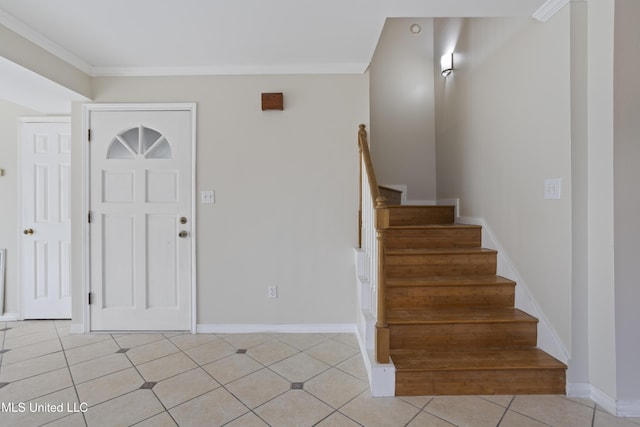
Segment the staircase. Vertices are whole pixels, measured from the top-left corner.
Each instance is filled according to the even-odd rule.
[[[450,206],[386,206],[384,236],[381,240],[383,271],[386,294],[384,299],[390,356],[396,368],[396,395],[523,394],[564,394],[566,366],[537,348],[537,319],[513,307],[515,282],[496,275],[497,252],[481,248],[481,226],[454,224],[454,208]]]

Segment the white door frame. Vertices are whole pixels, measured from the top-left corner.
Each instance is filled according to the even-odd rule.
[[[23,196],[22,193],[22,160],[23,128],[25,123],[71,123],[71,117],[67,116],[28,116],[28,117],[18,117],[18,148],[17,152],[18,156],[18,171],[17,175],[18,187],[17,208],[18,214],[17,218],[19,223],[17,229],[17,252],[19,255],[19,268],[17,272],[18,284],[19,284],[17,292],[18,300],[18,305],[20,308],[20,313],[16,316],[16,320],[24,318],[25,308],[24,288],[23,277],[23,250],[22,211]]]
[[[191,246],[191,332],[196,333],[196,252],[196,162],[196,103],[103,103],[96,104],[83,104],[83,122],[81,138],[82,144],[83,180],[82,203],[83,211],[80,217],[83,218],[82,237],[83,258],[82,263],[82,315],[83,333],[91,332],[91,321],[88,300],[91,273],[90,268],[90,230],[87,218],[90,206],[91,185],[90,180],[90,154],[88,140],[90,125],[90,117],[92,112],[105,111],[188,111],[191,115],[191,142],[192,154],[191,165],[192,225],[190,236]]]

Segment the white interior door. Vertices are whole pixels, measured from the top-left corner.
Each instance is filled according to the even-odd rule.
[[[71,151],[70,121],[61,123],[45,122],[23,122],[22,127],[21,156],[21,185],[22,261],[23,317],[29,319],[48,319],[71,318],[70,261],[71,250],[70,217],[70,155]]]
[[[192,202],[192,111],[91,111],[89,122],[91,136],[90,149],[90,224],[91,330],[191,330],[192,264],[191,260]]]

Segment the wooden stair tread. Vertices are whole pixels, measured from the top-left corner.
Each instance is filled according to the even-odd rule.
[[[566,365],[541,350],[536,348],[494,349],[464,351],[438,351],[416,350],[392,350],[391,356],[397,372],[421,371],[430,370],[448,371],[455,370],[493,370],[538,369],[566,369]]]
[[[435,224],[413,225],[399,225],[389,226],[386,230],[410,230],[414,229],[417,230],[440,229],[480,229],[483,227],[476,225],[471,225],[463,224],[451,223],[449,224]]]
[[[403,325],[418,324],[422,325],[431,324],[445,324],[459,323],[463,324],[484,323],[511,323],[516,322],[537,323],[538,319],[518,309],[505,307],[447,307],[439,308],[395,309],[389,310],[387,314],[387,322],[392,325]]]
[[[387,249],[386,255],[442,255],[452,254],[454,255],[465,254],[493,254],[498,252],[492,249],[482,248],[452,247],[446,247],[444,248],[409,248]]]
[[[498,275],[466,275],[464,276],[435,276],[413,277],[399,277],[387,279],[386,284],[389,287],[423,287],[446,286],[471,286],[494,285],[506,285],[515,286],[516,282]]]

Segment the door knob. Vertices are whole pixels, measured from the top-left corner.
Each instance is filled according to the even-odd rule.
[[[30,228],[29,229],[25,229],[24,232],[25,235],[32,235],[34,234],[34,230]]]
[[[186,224],[187,222],[187,218],[185,217],[181,217],[180,219],[180,223],[182,224]]]
[[[181,238],[186,238],[188,236],[188,232],[183,230],[184,231],[180,231],[178,235]]]

